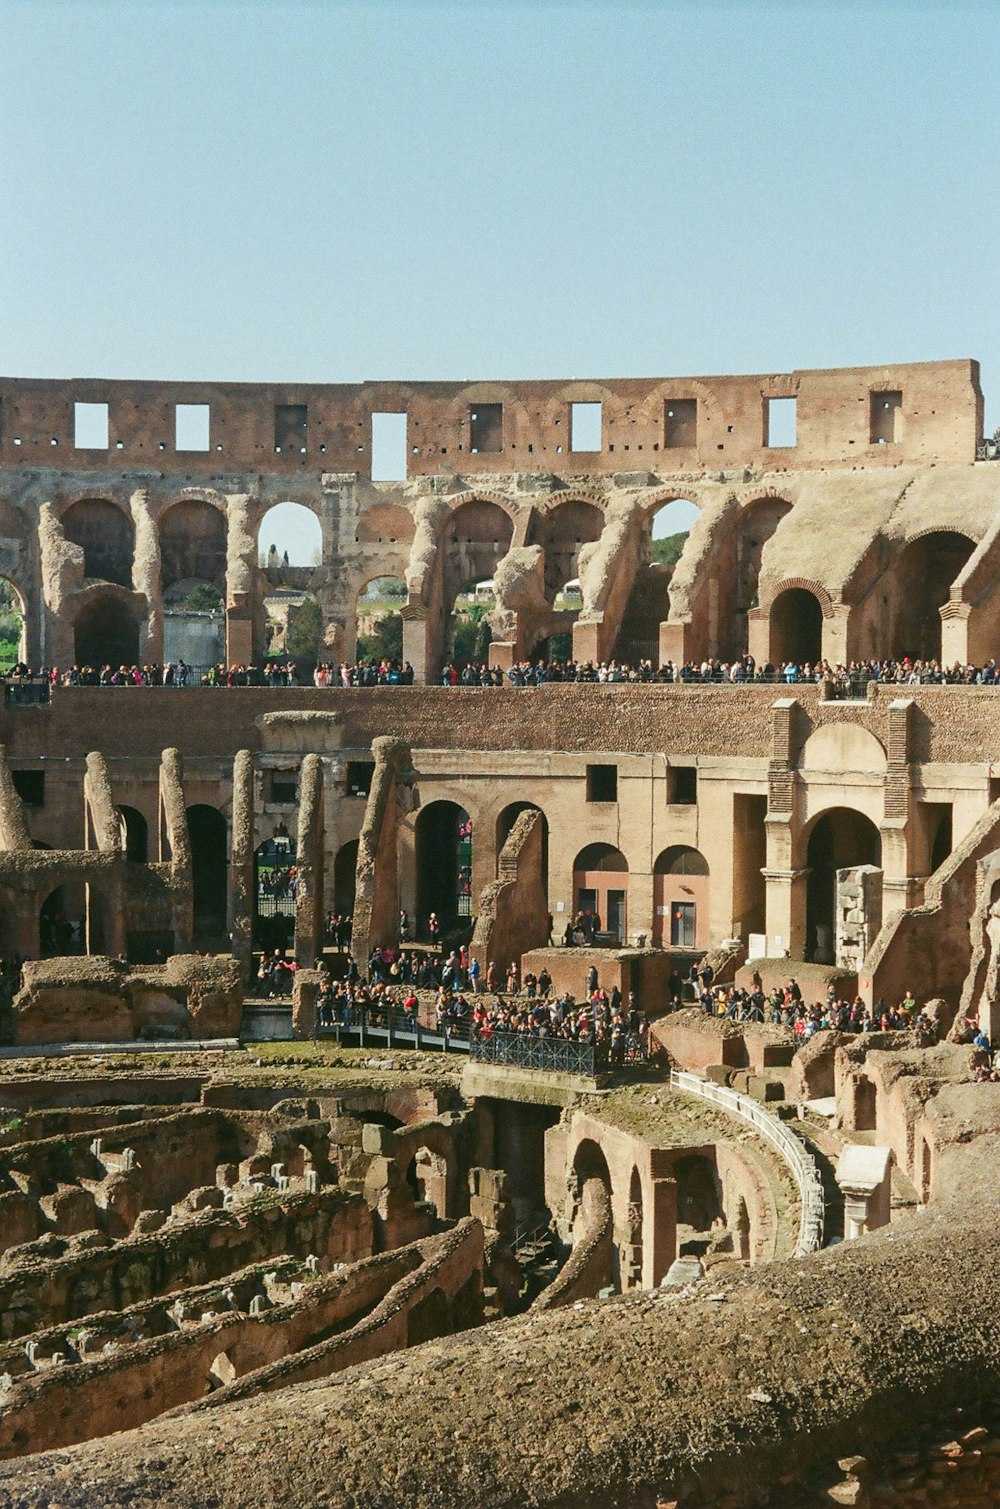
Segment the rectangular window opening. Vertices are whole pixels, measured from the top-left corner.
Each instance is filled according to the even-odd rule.
[[[374,769],[374,763],[370,761],[349,761],[347,765],[347,795],[353,797],[367,797],[370,792]]]
[[[697,441],[697,399],[667,399],[664,404],[664,443],[666,448],[689,448],[695,446]]]
[[[502,451],[502,425],[503,407],[501,403],[478,404],[469,407],[470,449],[473,453],[498,453]]]
[[[600,452],[602,448],[602,402],[587,402],[585,403],[571,403],[570,408],[570,450],[574,452]]]
[[[771,448],[788,448],[797,446],[797,398],[792,397],[766,399],[765,404],[765,430],[764,446]]]
[[[107,450],[109,446],[109,405],[105,402],[76,402],[74,406],[74,446],[79,449],[94,449]]]
[[[595,765],[586,766],[586,801],[591,802],[617,802],[617,784],[618,770],[616,765]]]
[[[407,476],[407,412],[374,412],[371,417],[371,480],[376,481],[405,481]]]
[[[24,769],[11,771],[14,788],[23,803],[28,807],[39,808],[45,804],[45,770]]]
[[[175,407],[175,450],[189,452],[208,451],[210,447],[210,409],[208,404],[187,404],[177,403]]]
[[[888,391],[872,392],[870,396],[870,444],[898,444],[902,438],[902,393],[898,390]]]
[[[670,768],[669,775],[669,799],[671,804],[695,804],[697,800],[697,768],[693,766],[689,767],[679,766]]]
[[[280,404],[275,406],[275,448],[277,452],[293,451],[300,452],[305,449],[307,442],[308,406],[304,404]]]

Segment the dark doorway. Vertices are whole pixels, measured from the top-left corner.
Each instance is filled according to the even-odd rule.
[[[443,933],[468,924],[472,915],[472,826],[468,813],[454,802],[441,800],[431,803],[419,813],[416,829],[417,891],[417,927],[426,937],[428,918],[431,912],[436,913]]]
[[[227,927],[228,875],[227,821],[221,812],[207,805],[195,805],[187,809],[187,815],[192,855],[194,926],[196,938],[203,943],[217,944],[225,938]]]
[[[128,608],[115,598],[101,598],[85,605],[76,619],[74,630],[74,657],[78,666],[90,666],[97,669],[109,664],[115,669],[136,664],[139,658],[139,628]]]
[[[863,865],[881,866],[881,837],[874,823],[864,815],[851,809],[835,808],[820,817],[813,828],[807,845],[807,913],[806,958],[822,962],[833,962],[834,940],[836,872],[841,869]]]
[[[791,662],[800,666],[806,664],[815,665],[822,658],[822,608],[814,594],[803,588],[791,588],[779,594],[772,605],[770,621],[770,660],[777,665]]]

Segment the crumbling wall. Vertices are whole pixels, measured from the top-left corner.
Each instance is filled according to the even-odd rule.
[[[547,946],[548,939],[548,903],[542,870],[544,833],[544,819],[539,811],[525,811],[518,816],[502,848],[498,861],[499,879],[485,886],[481,894],[470,952],[479,962],[483,978],[489,961],[519,960],[525,952]]]
[[[25,961],[21,988],[13,1000],[16,1043],[126,1041],[142,1035],[206,1038],[238,1037],[242,1015],[243,983],[241,963],[230,958],[175,954],[162,965],[133,970],[120,960],[98,955]]]
[[[405,741],[383,735],[372,742],[372,750],[375,762],[358,845],[351,948],[356,959],[367,960],[372,950],[399,942],[399,826],[401,821],[418,803],[411,749]]]

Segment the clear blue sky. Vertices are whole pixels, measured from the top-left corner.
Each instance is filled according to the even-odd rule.
[[[4,0],[0,8],[0,101],[2,113],[0,252],[1,366],[9,375],[302,380],[700,374],[976,356],[982,361],[989,428],[1000,420],[998,71],[995,14],[987,4],[796,4],[412,3],[273,0]]]

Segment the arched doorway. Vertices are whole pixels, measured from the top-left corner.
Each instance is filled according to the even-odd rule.
[[[468,927],[472,916],[472,824],[468,813],[456,803],[445,800],[433,801],[418,814],[416,826],[416,874],[417,882],[416,923],[419,935],[427,937],[427,922],[431,911],[436,914],[443,932]]]
[[[654,946],[681,949],[702,950],[708,946],[709,932],[709,866],[703,855],[696,849],[686,846],[670,846],[658,856],[654,866]]]
[[[496,849],[497,873],[499,873],[499,859],[501,851],[519,816],[524,812],[537,812],[541,818],[542,830],[542,881],[547,893],[548,883],[548,858],[549,830],[547,818],[540,808],[532,802],[523,801],[513,803],[503,809],[499,814],[496,821]]]
[[[678,1160],[673,1171],[677,1186],[678,1252],[701,1252],[714,1225],[723,1219],[722,1195],[717,1170],[713,1161],[703,1155],[693,1154]]]
[[[976,547],[974,542],[964,535],[953,531],[934,531],[913,541],[903,550],[894,572],[894,594],[896,608],[889,652],[894,659],[940,660],[942,641],[941,607],[948,601],[951,586],[968,561]]]
[[[659,625],[670,616],[669,585],[691,529],[699,515],[698,506],[689,499],[679,497],[661,502],[647,518],[644,546],[647,564],[639,565],[625,610],[616,646],[616,653],[620,659],[633,664],[647,658],[656,666],[659,662]]]
[[[354,911],[356,888],[356,871],[359,845],[357,840],[351,840],[341,846],[334,861],[334,879],[333,908],[336,915],[342,918],[351,917]]]
[[[139,810],[129,806],[121,806],[119,810],[122,822],[124,847],[126,859],[131,862],[144,864],[148,862],[148,825],[145,817]]]
[[[228,848],[226,819],[220,811],[205,804],[197,804],[186,809],[192,857],[193,905],[194,932],[201,945],[217,947],[225,942],[228,910]]]
[[[863,814],[848,808],[834,808],[822,814],[816,821],[808,837],[806,863],[808,868],[807,899],[806,958],[818,962],[834,962],[834,948],[836,872],[841,869],[864,865],[881,866],[881,837],[875,824]]]
[[[60,521],[65,538],[78,546],[84,551],[84,575],[86,579],[101,580],[131,588],[134,550],[134,528],[131,520],[123,510],[109,500],[96,498],[77,501],[62,514]]]
[[[98,670],[107,665],[116,670],[122,666],[134,666],[139,658],[139,627],[130,609],[115,597],[102,597],[85,603],[77,616],[74,626],[74,658],[78,666],[89,666]]]
[[[70,886],[60,885],[49,893],[41,904],[39,915],[39,950],[41,958],[81,955],[86,952],[86,902],[85,889],[82,885]]]
[[[778,594],[772,605],[770,613],[770,643],[769,658],[777,667],[790,662],[798,666],[815,665],[822,659],[822,634],[823,616],[822,607],[817,597],[807,589],[793,586]]]
[[[255,907],[254,936],[257,946],[270,952],[286,949],[294,935],[297,880],[296,848],[284,825],[280,823],[272,837],[260,844],[255,852]]]
[[[582,920],[585,933],[602,934],[622,944],[627,936],[628,863],[620,850],[607,843],[593,843],[578,852],[573,868],[574,917]]]
[[[758,606],[758,587],[764,549],[783,519],[791,510],[792,505],[783,498],[769,496],[754,500],[742,511],[738,523],[735,566],[736,588],[733,606],[731,641],[727,648],[732,655],[744,654],[748,647],[748,612]]]
[[[444,526],[440,548],[443,565],[442,607],[445,616],[442,649],[443,656],[462,663],[487,659],[490,639],[488,618],[495,604],[493,581],[497,566],[509,550],[513,535],[513,523],[505,510],[489,499],[472,499],[458,507]]]
[[[602,1227],[611,1220],[612,1183],[607,1159],[599,1144],[591,1138],[584,1138],[577,1146],[573,1161],[573,1178],[571,1185],[574,1197],[571,1213],[571,1241],[574,1246],[581,1241],[595,1238]],[[607,1273],[595,1275],[592,1293],[598,1293],[602,1279],[620,1289],[622,1285],[619,1248],[613,1242],[610,1247]]]
[[[27,663],[26,603],[22,593],[9,579],[0,576],[0,673],[10,670],[14,665]]]

